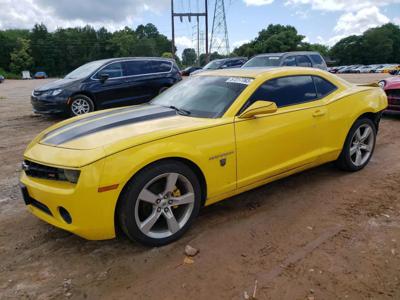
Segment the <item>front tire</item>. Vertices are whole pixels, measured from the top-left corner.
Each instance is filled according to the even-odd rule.
[[[369,118],[363,118],[356,121],[350,130],[347,136],[344,146],[340,155],[336,163],[339,168],[343,170],[352,172],[361,170],[367,165],[371,158],[373,154],[375,148],[376,136],[376,126]]]
[[[117,217],[122,230],[128,238],[149,246],[162,246],[177,240],[186,232],[199,212],[201,201],[201,189],[199,181],[194,172],[186,165],[178,161],[164,161],[147,167],[138,173],[127,185],[121,196],[117,211]]]
[[[72,117],[81,115],[89,113],[94,111],[94,104],[92,100],[88,97],[84,95],[77,95],[73,97],[69,107],[69,113]]]

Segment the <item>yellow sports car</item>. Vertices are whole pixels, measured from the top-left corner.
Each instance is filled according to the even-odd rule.
[[[67,120],[49,128],[37,136],[27,148],[24,157],[21,185],[24,200],[33,214],[49,223],[88,239],[109,239],[115,237],[117,232],[122,232],[132,239],[148,245],[159,246],[175,241],[190,227],[200,208],[272,181],[327,162],[336,161],[340,168],[350,171],[360,170],[368,163],[373,153],[381,113],[387,106],[387,99],[383,89],[371,86],[356,86],[324,71],[316,69],[287,67],[272,69],[237,69],[204,72],[183,81],[158,96],[148,104],[101,111]]]

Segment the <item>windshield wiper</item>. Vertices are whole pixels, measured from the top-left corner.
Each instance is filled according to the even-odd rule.
[[[174,109],[177,113],[182,115],[186,115],[186,116],[191,114],[191,112],[190,111],[178,108],[175,106],[168,106],[168,108]]]

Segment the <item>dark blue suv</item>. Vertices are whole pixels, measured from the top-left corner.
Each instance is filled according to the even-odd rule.
[[[182,79],[180,73],[180,71],[174,60],[163,58],[116,58],[90,62],[76,69],[67,75],[62,79],[49,83],[34,90],[31,97],[31,102],[35,113],[44,114],[55,114],[66,113],[72,116],[79,115],[102,109],[120,106],[133,105],[139,104],[147,102],[166,89]]]

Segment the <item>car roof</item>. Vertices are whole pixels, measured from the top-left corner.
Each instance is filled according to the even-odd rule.
[[[169,58],[157,57],[121,57],[117,58],[113,58],[97,60],[99,62],[103,62],[104,64],[116,61],[135,60],[163,60],[173,62],[175,62],[174,59]]]
[[[271,74],[271,75],[275,74],[284,73],[290,70],[293,75],[303,74],[301,73],[310,74],[321,74],[327,72],[316,68],[296,67],[276,67],[272,68],[254,67],[251,68],[241,68],[225,69],[206,71],[197,74],[194,76],[210,76],[233,77],[240,77],[255,78],[263,76],[267,74]]]
[[[291,51],[293,52],[289,52],[271,53],[265,53],[256,55],[255,57],[270,56],[282,56],[290,54],[299,55],[311,54],[315,54],[319,55],[321,54],[315,51]]]
[[[245,57],[231,57],[227,58],[223,58],[215,59],[209,62],[220,61],[227,61],[231,60],[244,59],[248,59]]]

